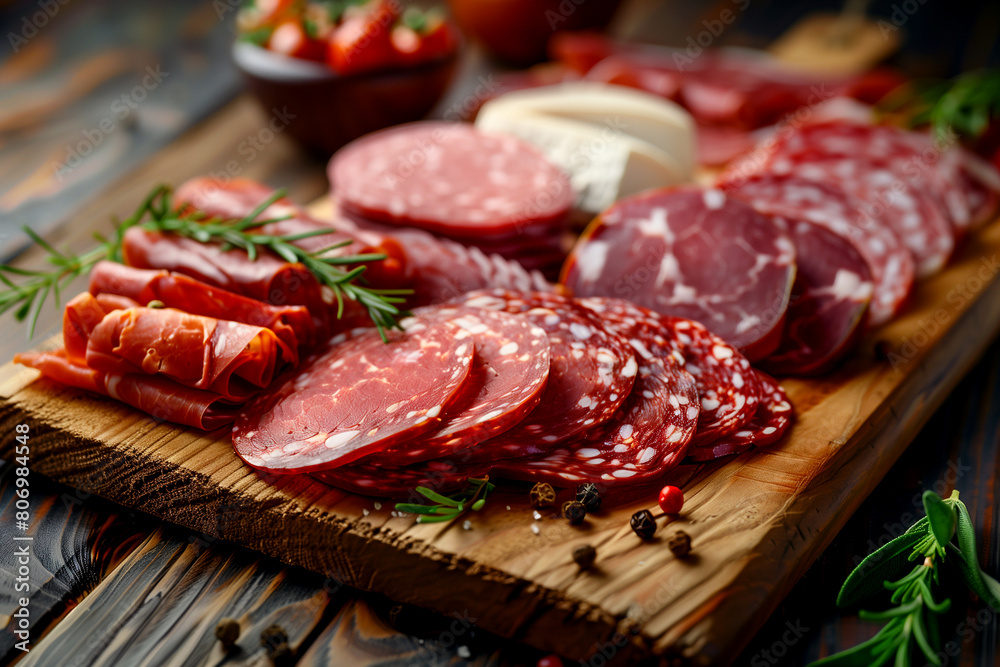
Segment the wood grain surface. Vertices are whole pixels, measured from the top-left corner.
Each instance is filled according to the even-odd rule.
[[[895,461],[921,426],[991,341],[1000,325],[1000,284],[995,279],[1000,224],[993,224],[970,239],[959,259],[918,289],[910,308],[901,318],[874,334],[841,371],[817,380],[786,380],[798,417],[789,438],[778,447],[703,466],[683,466],[667,476],[686,490],[686,512],[671,528],[682,527],[694,537],[695,558],[676,560],[659,540],[642,544],[626,526],[631,512],[654,503],[654,493],[623,499],[578,530],[551,515],[532,522],[524,491],[500,493],[463,529],[457,525],[415,525],[412,517],[395,516],[389,504],[353,496],[297,476],[265,478],[245,467],[232,453],[227,435],[196,433],[154,421],[124,406],[50,383],[8,366],[3,370],[0,456],[9,451],[14,424],[27,421],[32,427],[32,466],[46,475],[199,531],[227,539],[342,582],[448,614],[467,610],[485,630],[574,658],[586,658],[610,645],[620,663],[645,655],[676,655],[695,662],[729,661]],[[586,541],[598,547],[598,570],[582,575],[569,558],[571,548]],[[873,357],[875,342],[888,355],[891,362]]]

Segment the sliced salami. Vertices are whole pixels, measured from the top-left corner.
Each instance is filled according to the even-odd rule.
[[[575,198],[568,178],[531,145],[513,136],[486,134],[464,123],[421,122],[388,129],[362,137],[340,150],[331,161],[329,172],[334,195],[344,210],[382,222],[416,227],[455,238],[474,238],[482,234],[503,234],[528,229],[562,227]]]
[[[746,451],[753,447],[764,447],[775,443],[781,439],[791,424],[793,416],[792,407],[787,395],[775,379],[764,373],[757,371],[757,382],[760,388],[762,398],[752,420],[741,430],[701,446],[691,447],[688,451],[688,460],[695,462],[708,461]]]
[[[822,226],[849,242],[866,262],[875,285],[868,320],[873,327],[883,324],[899,312],[910,293],[915,279],[915,262],[912,255],[894,233],[860,215],[861,204],[837,186],[827,183],[807,180],[793,175],[779,175],[764,173],[747,178],[737,177],[722,181],[721,187],[728,193],[745,201],[763,213],[792,221],[803,220]],[[809,261],[799,262],[800,272]]]
[[[336,468],[312,472],[310,476],[338,488],[363,495],[405,499],[415,503],[424,503],[426,499],[415,492],[417,486],[427,487],[440,493],[447,493],[462,490],[470,477],[481,477],[489,473],[488,466],[457,466],[448,461],[428,461],[404,467],[388,468],[359,462]]]
[[[861,214],[892,232],[914,256],[917,276],[931,275],[944,267],[954,251],[955,239],[952,226],[940,207],[926,191],[919,190],[896,174],[892,169],[853,158],[830,157],[802,162],[783,159],[775,160],[768,169],[774,174],[794,174],[804,179],[825,182],[834,182],[846,192],[862,203]]]
[[[410,318],[402,322],[405,331],[389,331],[387,344],[375,329],[359,329],[332,338],[327,349],[313,358],[279,387],[248,404],[233,427],[233,445],[238,455],[252,467],[280,473],[301,473],[337,467],[437,427],[468,376],[474,349],[472,334],[448,322]]]
[[[686,375],[693,378],[699,402],[698,422],[693,442],[704,443],[736,431],[753,417],[758,405],[759,392],[756,383],[756,373],[747,359],[734,348],[697,322],[665,316],[623,300],[603,298],[580,299],[581,304],[595,311],[604,320],[633,322],[635,326],[654,331],[639,340],[641,345],[649,345],[653,354],[662,358],[672,357]]]
[[[567,298],[547,293],[513,293],[500,290],[472,292],[461,299],[465,306],[520,314],[548,334],[550,345],[550,370],[547,384],[539,406],[514,428],[483,444],[464,459],[471,462],[518,457],[543,453],[585,431],[595,428],[613,417],[631,390],[639,367],[627,341],[603,328],[587,311]]]
[[[451,240],[440,238],[417,228],[395,228],[341,212],[340,220],[358,230],[395,239],[406,249],[406,267],[405,284],[413,288],[412,306],[417,306],[444,303],[472,290],[497,288],[515,291],[546,291],[555,289],[554,285],[538,272],[527,269],[518,263]]]
[[[512,428],[539,404],[549,373],[549,340],[546,333],[523,317],[503,312],[468,308],[420,308],[414,314],[427,319],[445,320],[472,334],[475,350],[467,386],[444,414],[440,428],[368,457],[364,462],[394,466],[435,458],[447,457]]]
[[[633,389],[615,417],[591,433],[540,457],[500,462],[495,471],[499,476],[532,481],[546,481],[563,486],[585,482],[593,482],[608,485],[637,482],[661,476],[683,460],[697,423],[697,398],[692,379],[680,386],[671,381],[678,374],[667,370],[668,362],[649,353],[647,348],[641,345],[649,356],[638,355],[638,372]]]
[[[747,359],[739,351],[698,323],[685,319],[664,317],[662,321],[668,335],[666,339],[684,359],[684,369],[694,377],[700,401],[700,411],[697,430],[692,444],[707,443],[737,431],[751,419],[757,409],[760,395],[756,380],[757,375]]]
[[[538,481],[547,480],[557,484],[592,482],[611,484],[638,480],[661,475],[681,461],[694,434],[699,414],[698,398],[694,379],[682,369],[676,355],[661,335],[659,317],[653,312],[620,300],[595,298],[583,301],[583,305],[597,313],[606,328],[626,338],[632,347],[638,364],[638,374],[633,388],[617,414],[600,428],[544,456],[500,464],[496,472],[507,477]]]
[[[780,347],[761,363],[769,370],[780,375],[815,375],[831,369],[854,345],[861,335],[872,292],[872,284],[867,264],[848,242],[821,226],[799,220],[789,225],[789,232],[801,260],[798,270]]]
[[[698,321],[741,350],[750,359],[763,359],[777,347],[795,273],[795,251],[779,223],[717,189],[678,188],[655,191],[621,200],[594,221],[574,248],[563,270],[562,281],[576,296],[611,296],[624,298],[664,314]]]
[[[816,159],[845,158],[875,164],[888,170],[915,190],[927,193],[946,215],[950,222],[958,229],[967,229],[971,222],[971,206],[965,193],[957,186],[961,167],[959,150],[952,143],[923,132],[910,132],[891,126],[848,122],[840,120],[807,124],[783,135],[781,140],[774,148],[773,161],[809,162]]]

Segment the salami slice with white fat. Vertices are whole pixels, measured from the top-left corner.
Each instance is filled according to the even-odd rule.
[[[890,320],[903,306],[911,291],[915,278],[915,262],[912,255],[894,233],[860,214],[861,206],[859,202],[834,184],[808,180],[792,175],[779,175],[763,173],[747,178],[735,175],[723,181],[720,186],[728,193],[745,201],[763,213],[794,221],[801,220],[823,226],[852,245],[866,262],[873,281],[873,293],[868,319],[871,326],[878,326]],[[798,264],[801,271],[813,258],[805,255]]]
[[[533,146],[514,136],[486,134],[464,123],[418,122],[369,134],[344,147],[331,160],[329,172],[334,196],[345,211],[385,223],[413,226],[454,238],[473,238],[485,234],[506,234],[531,229],[562,228],[575,197],[568,178]]]
[[[612,418],[632,389],[638,366],[627,340],[606,330],[582,308],[566,297],[548,293],[514,293],[501,290],[490,290],[469,293],[459,301],[466,306],[519,314],[548,333],[550,345],[550,370],[547,384],[538,407],[514,428],[484,443],[464,459],[470,462],[519,457],[543,453],[585,431],[595,428]]]
[[[582,305],[596,312],[606,328],[626,338],[631,346],[638,364],[638,372],[633,388],[617,414],[601,427],[544,456],[499,465],[498,473],[509,477],[562,484],[588,481],[610,484],[661,475],[681,461],[694,434],[698,420],[699,406],[695,381],[681,366],[681,361],[662,337],[659,318],[655,313],[620,300],[595,298],[582,301]]]
[[[274,391],[263,394],[248,404],[233,428],[232,442],[238,455],[252,467],[278,473],[302,473],[336,467],[435,428],[468,377],[474,350],[473,334],[449,322],[410,318],[402,321],[403,331],[386,331],[388,342],[384,342],[376,329],[359,329],[332,338],[326,350],[315,356]]]
[[[771,174],[793,174],[803,179],[836,184],[859,202],[862,215],[893,233],[912,254],[916,264],[917,277],[930,275],[940,270],[948,262],[955,248],[954,229],[940,206],[927,191],[919,190],[889,168],[876,163],[848,157],[818,157],[804,161],[782,158],[774,160],[767,168]]]
[[[706,442],[736,431],[751,419],[758,406],[759,391],[756,382],[756,372],[745,357],[737,350],[696,322],[662,315],[620,299],[598,298],[580,299],[581,304],[595,311],[602,319],[609,318],[612,322],[624,319],[652,333],[644,335],[639,342],[650,347],[653,354],[665,359],[672,358],[675,364],[694,380],[699,410],[694,442]]]
[[[691,447],[688,451],[688,460],[695,462],[708,461],[746,451],[753,447],[766,447],[779,441],[792,423],[793,411],[787,395],[775,379],[764,373],[757,371],[757,381],[762,397],[757,410],[750,422],[743,428],[731,434],[701,446]]]
[[[894,126],[849,122],[842,120],[810,123],[783,134],[772,150],[774,164],[784,160],[804,162],[828,158],[847,158],[872,164],[889,170],[913,189],[927,194],[946,215],[950,223],[957,229],[967,229],[972,221],[972,207],[967,195],[958,185],[961,168],[961,152],[953,142],[922,132],[910,132]]]
[[[633,389],[616,416],[593,433],[572,441],[543,456],[499,462],[493,472],[503,477],[533,481],[548,481],[558,486],[592,482],[609,486],[658,478],[683,460],[697,423],[697,398],[693,382],[680,387],[670,380],[677,373],[668,372],[666,360],[651,355],[646,358],[638,354],[638,372]]]
[[[780,223],[757,212],[747,204],[716,189],[680,188],[654,191],[619,201],[594,221],[572,251],[563,270],[562,281],[576,296],[607,296],[624,298],[664,314],[699,321],[753,360],[767,357],[778,345],[795,273],[795,251]]]
[[[547,334],[524,317],[503,312],[459,307],[419,308],[414,314],[426,319],[448,321],[472,335],[475,351],[468,380],[461,393],[444,414],[439,428],[369,457],[364,462],[395,466],[435,458],[448,457],[513,427],[539,404],[549,373],[549,340]]]
[[[867,310],[871,301],[872,285],[867,264],[849,243],[821,226],[802,221],[789,223],[789,232],[801,259],[780,346],[761,364],[772,372],[781,375],[815,375],[831,369],[846,354],[851,351],[862,332]]]

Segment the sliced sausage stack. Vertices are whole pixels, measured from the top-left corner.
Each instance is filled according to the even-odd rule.
[[[739,351],[695,321],[665,316],[624,300],[604,298],[579,300],[547,292],[515,292],[499,289],[470,292],[449,304],[417,309],[384,344],[371,328],[340,334],[274,391],[260,394],[241,414],[233,429],[234,448],[250,466],[273,473],[309,473],[333,485],[371,495],[406,496],[419,484],[440,490],[461,486],[468,477],[485,475],[572,485],[589,481],[609,486],[655,480],[687,457],[699,462],[776,442],[790,424],[790,404],[774,380],[754,370]]]
[[[564,239],[567,217],[576,196],[566,175],[527,142],[510,135],[485,133],[463,123],[420,122],[380,131],[354,141],[336,154],[329,167],[331,185],[341,216],[364,229],[387,233],[421,230],[487,253],[493,253],[517,262],[529,270],[557,268],[565,256]]]
[[[851,350],[866,328],[885,324],[904,306],[916,279],[942,269],[968,231],[994,215],[1000,191],[1000,174],[962,149],[928,135],[889,127],[828,120],[791,128],[729,168],[714,188],[673,188],[649,192],[617,202],[594,221],[571,252],[561,279],[576,296],[622,296],[664,314],[695,319],[736,346],[751,360],[777,375],[813,375],[829,371]]]

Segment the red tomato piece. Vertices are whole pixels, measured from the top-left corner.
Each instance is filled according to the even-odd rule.
[[[446,20],[439,20],[425,32],[419,33],[406,25],[397,25],[392,31],[392,41],[402,63],[408,65],[416,65],[435,61],[446,57],[454,52],[457,47],[457,38],[454,28]]]
[[[293,19],[281,22],[275,29],[269,39],[267,48],[274,52],[297,58],[322,61],[325,54],[325,49],[323,43],[308,36],[301,22]]]
[[[366,11],[347,16],[341,25],[336,28],[327,44],[327,63],[340,74],[350,74],[390,67],[399,63],[397,51],[393,46],[392,27],[399,15],[398,9],[399,5],[389,0],[376,0],[365,7]]]

